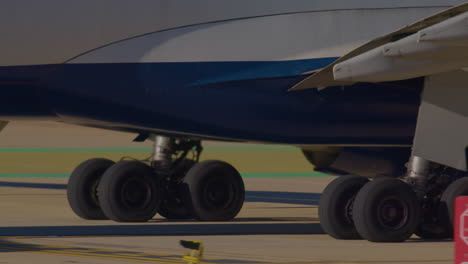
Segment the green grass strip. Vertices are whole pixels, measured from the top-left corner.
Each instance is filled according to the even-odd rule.
[[[329,177],[329,175],[322,173],[242,173],[242,178],[280,178],[301,177]],[[37,173],[33,174],[21,173],[0,173],[0,178],[68,178],[70,174],[68,173]]]
[[[141,148],[126,147],[122,148],[0,148],[0,153],[6,153],[39,152],[151,152],[151,148]],[[275,146],[267,145],[263,146],[260,145],[256,146],[210,146],[204,147],[205,150],[210,151],[296,151],[299,149],[297,147],[289,146]]]
[[[0,178],[68,178],[70,174],[68,173],[36,173],[32,174],[24,173],[1,173],[0,176]]]

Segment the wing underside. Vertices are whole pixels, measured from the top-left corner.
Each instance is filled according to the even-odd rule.
[[[340,58],[331,64],[307,78],[290,89],[290,91],[335,86],[349,85],[359,82],[381,82],[402,80],[461,69],[468,66],[468,2],[461,5],[451,8],[396,31],[368,42]]]

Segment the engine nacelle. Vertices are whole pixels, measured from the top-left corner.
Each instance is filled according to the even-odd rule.
[[[310,148],[301,148],[308,161],[314,166],[316,171],[338,176],[350,174],[373,178],[382,175],[396,177],[403,175],[406,171],[405,165],[409,158],[411,153],[411,147],[321,147],[316,147]]]

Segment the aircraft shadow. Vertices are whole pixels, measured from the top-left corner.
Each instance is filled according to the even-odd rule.
[[[292,192],[283,192],[261,191],[246,191],[246,202],[257,202],[280,203],[302,205],[318,205],[320,197],[320,194],[316,193]],[[66,184],[40,183],[16,182],[12,182],[0,181],[0,187],[28,188],[42,189],[61,190],[66,190],[67,186]]]
[[[240,235],[286,235],[309,234],[325,234],[318,223],[249,223],[245,224],[241,223],[236,224],[232,223],[202,224],[185,223],[183,224],[173,224],[169,225],[159,224],[133,225],[106,225],[84,226],[42,226],[0,227],[0,236],[102,236],[187,236]]]
[[[201,223],[190,220],[176,222],[164,220],[156,219],[144,225],[106,225],[84,226],[44,226],[0,227],[0,236],[106,236],[110,235],[131,236],[176,236],[207,235],[263,235],[276,234],[280,235],[285,234],[324,234],[318,223],[290,223],[292,222],[311,221],[318,220],[314,218],[278,217],[276,218],[238,218],[230,222],[208,223]],[[289,204],[306,205],[310,206],[317,205],[321,194],[313,193],[285,192],[257,191],[246,191],[246,202],[282,203]],[[67,188],[66,184],[13,182],[0,181],[0,187],[30,188],[43,189],[64,190]],[[163,224],[168,222],[172,224]]]
[[[0,181],[0,187],[4,187],[25,188],[41,189],[60,190],[66,190],[68,185],[64,184],[42,183],[38,183],[18,182],[14,182]]]

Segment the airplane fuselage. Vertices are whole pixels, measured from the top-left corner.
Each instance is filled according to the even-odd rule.
[[[1,91],[0,120],[23,118],[44,118],[85,125],[119,130],[218,139],[296,144],[357,145],[410,145],[414,132],[422,80],[416,80],[387,84],[358,84],[353,87],[334,87],[319,91],[286,92],[289,88],[316,70],[321,69],[352,49],[374,38],[454,5],[461,1],[431,0],[387,1],[383,0],[351,1],[274,1],[268,0],[246,1],[140,1],[136,3],[120,0],[95,2],[88,0],[71,3],[57,0],[31,1],[22,0],[4,4],[0,10],[0,30],[2,37],[0,44],[0,87]]]

